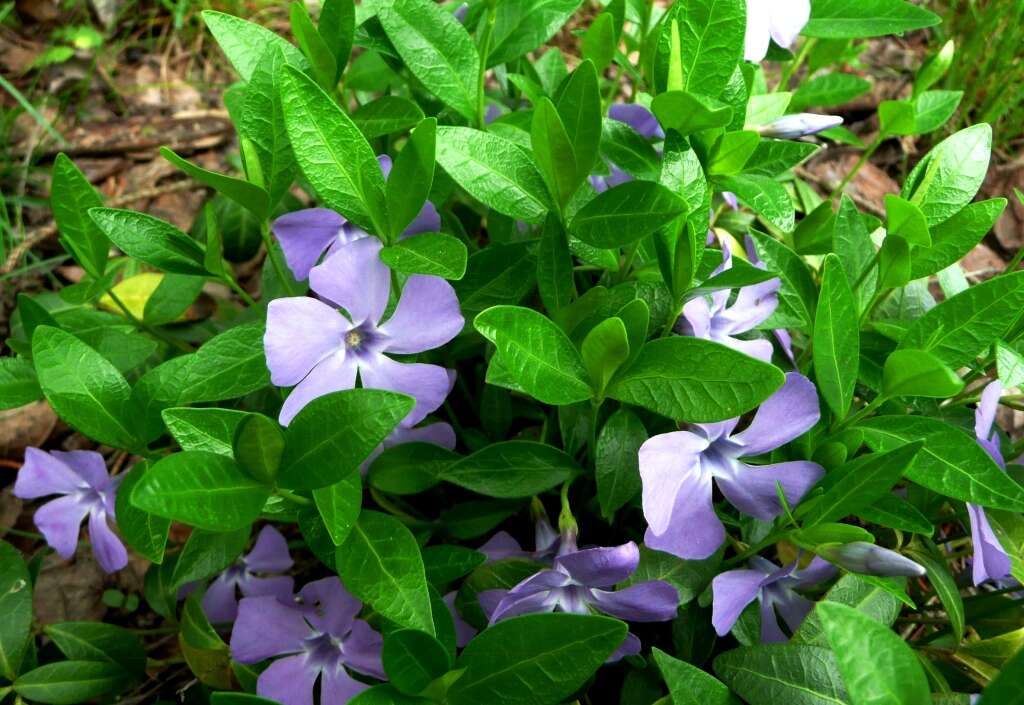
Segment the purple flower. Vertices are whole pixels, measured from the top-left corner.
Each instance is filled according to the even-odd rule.
[[[617,547],[577,549],[574,535],[568,534],[562,537],[560,550],[553,563],[553,568],[542,570],[507,591],[496,590],[480,593],[481,605],[488,614],[491,623],[523,614],[541,612],[564,612],[587,614],[596,611],[627,621],[643,622],[666,621],[675,617],[679,601],[677,589],[665,581],[657,580],[641,582],[617,591],[607,589],[628,579],[636,570],[639,560],[639,549],[632,541]],[[610,660],[616,660],[624,656],[639,653],[640,643],[638,638],[630,634]]]
[[[322,208],[309,208],[285,214],[274,221],[271,227],[281,246],[287,264],[298,281],[305,280],[326,250],[329,256],[346,244],[369,237],[368,233],[336,212]],[[440,216],[432,203],[427,201],[418,215],[403,233],[403,237],[425,232],[434,232],[440,229]],[[378,160],[385,177],[389,176],[392,164],[390,157],[381,154]]]
[[[787,637],[779,625],[776,614],[781,615],[791,633],[796,631],[814,604],[794,591],[798,588],[807,588],[829,579],[836,574],[835,568],[823,559],[815,557],[806,568],[797,569],[798,560],[782,568],[763,558],[755,556],[750,559],[750,569],[731,570],[718,575],[712,582],[713,601],[712,622],[718,636],[724,636],[729,632],[745,608],[756,599],[760,602],[761,614],[761,640],[766,643],[787,641]]]
[[[374,678],[386,679],[381,662],[382,637],[363,620],[355,619],[363,605],[346,591],[337,576],[311,582],[302,588],[294,605],[285,604],[272,596],[244,597],[239,604],[237,618],[231,635],[230,648],[232,659],[247,665],[279,656],[257,679],[257,694],[290,705],[312,705],[315,682],[320,679],[320,704],[325,705],[342,705],[369,686],[351,677],[346,668]]]
[[[741,288],[732,304],[729,305],[731,289],[713,291],[709,296],[692,299],[684,305],[682,315],[676,325],[676,331],[681,334],[714,341],[766,362],[770,362],[773,350],[771,342],[765,339],[743,340],[735,336],[751,331],[766,320],[777,309],[780,280],[776,278],[768,281]],[[716,274],[731,268],[732,254],[729,245],[722,244],[723,263],[715,272]]]
[[[554,529],[545,515],[539,515],[535,524],[535,550],[531,552],[523,549],[516,539],[504,531],[497,532],[477,550],[487,556],[487,563],[510,558],[523,558],[549,564],[556,554],[560,544],[560,537]]]
[[[35,524],[50,546],[65,560],[72,558],[76,550],[82,521],[88,517],[88,531],[94,554],[101,568],[109,574],[127,566],[128,558],[125,546],[108,525],[108,517],[114,523],[116,491],[123,476],[109,477],[103,456],[95,451],[46,452],[38,448],[28,447],[25,453],[25,461],[18,473],[13,492],[15,496],[24,499],[34,499],[51,495],[63,495],[40,506],[34,515]]]
[[[787,357],[796,370],[796,362],[792,347],[792,338],[787,329],[779,328],[772,331]],[[757,268],[767,270],[766,266],[760,259],[758,254],[752,237],[747,233],[744,242],[744,246],[750,263]]]
[[[972,568],[974,585],[979,585],[987,580],[999,580],[1009,577],[1011,573],[1011,560],[999,541],[988,519],[984,508],[978,504],[966,503],[970,523],[972,542],[975,550]],[[993,428],[1002,388],[1000,381],[994,381],[985,386],[975,413],[975,430],[978,443],[983,447],[1000,467],[1005,470],[1005,463],[1000,450],[998,434]]]
[[[415,275],[408,278],[394,312],[386,321],[382,320],[391,292],[391,272],[378,257],[383,244],[375,238],[362,238],[341,247],[310,272],[311,289],[322,298],[296,297],[276,299],[269,304],[264,345],[272,382],[278,386],[296,386],[283,405],[279,419],[284,426],[310,401],[329,393],[355,387],[357,372],[363,387],[392,390],[416,397],[416,406],[402,422],[410,428],[440,406],[450,390],[449,371],[437,365],[397,362],[384,353],[407,355],[423,352],[444,345],[461,331],[464,323],[452,285],[439,277]]]
[[[925,568],[908,558],[892,550],[864,541],[857,541],[844,544],[819,546],[818,551],[830,561],[852,572],[881,577],[918,577],[926,574]]]
[[[455,606],[455,600],[457,595],[457,591],[451,591],[443,596],[443,600],[450,612],[452,616],[455,629],[456,641],[456,647],[461,648],[471,641],[478,632],[462,618]]]
[[[220,624],[234,622],[238,609],[237,591],[245,597],[269,595],[287,602],[293,594],[294,582],[291,577],[278,575],[262,577],[258,574],[280,573],[292,568],[293,562],[290,556],[285,538],[272,526],[266,524],[260,532],[251,551],[225,570],[211,582],[202,600],[202,606],[211,623]]]
[[[649,139],[655,138],[660,140],[665,138],[663,130],[654,115],[645,106],[635,104],[614,104],[609,108],[608,118],[627,124],[642,136]],[[606,162],[610,171],[609,175],[590,175],[589,180],[596,193],[601,193],[615,186],[631,181],[633,177],[613,163]]]
[[[812,135],[834,127],[837,127],[843,123],[843,119],[838,116],[813,114],[814,113],[800,113],[781,117],[766,125],[759,126],[754,129],[763,137],[783,139],[794,139],[800,137]]]
[[[817,463],[801,460],[756,466],[743,462],[743,458],[757,456],[778,448],[803,434],[818,421],[820,414],[817,394],[813,383],[797,373],[788,373],[783,387],[762,404],[745,430],[734,434],[739,418],[713,424],[696,424],[691,431],[680,431],[653,436],[639,450],[643,511],[648,523],[645,544],[650,548],[670,553],[684,559],[703,559],[714,553],[724,540],[725,530],[712,505],[713,481],[728,501],[743,513],[764,520],[773,519],[783,511],[776,493],[776,482],[782,486],[787,502],[794,506],[825,473]]]
[[[772,38],[780,47],[790,48],[810,18],[811,6],[810,0],[747,0],[747,16],[744,57],[747,61],[760,62],[765,58]]]

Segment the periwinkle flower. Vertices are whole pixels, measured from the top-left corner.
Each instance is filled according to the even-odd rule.
[[[48,544],[65,560],[72,558],[76,551],[81,523],[88,517],[88,531],[94,554],[101,568],[109,574],[125,567],[128,561],[126,547],[108,525],[108,520],[115,522],[115,507],[116,493],[123,476],[111,477],[101,454],[94,451],[46,451],[30,446],[25,453],[25,461],[18,473],[13,490],[14,495],[22,499],[35,499],[52,495],[63,495],[40,506],[34,514],[34,522]]]
[[[364,621],[355,618],[363,605],[347,592],[337,577],[329,577],[309,583],[299,592],[296,602],[288,604],[273,596],[244,597],[240,602],[230,641],[231,657],[240,663],[250,664],[271,658],[277,659],[258,676],[256,694],[290,705],[313,705],[314,685],[320,680],[320,705],[342,705],[369,687],[351,677],[346,668],[377,679],[386,679],[381,662],[382,637]]]
[[[535,548],[532,552],[525,550],[513,536],[503,530],[498,532],[476,550],[487,556],[488,562],[512,558],[523,558],[549,564],[559,548],[561,538],[551,525],[546,516],[542,514],[536,518],[535,527]]]
[[[771,40],[781,47],[790,48],[810,19],[811,5],[810,0],[747,0],[747,15],[744,58],[748,61],[759,62],[765,58]]]
[[[838,116],[807,113],[800,113],[781,117],[766,125],[759,126],[754,129],[763,137],[782,139],[794,139],[815,134],[831,128],[840,126],[843,122],[843,118]]]
[[[926,574],[925,568],[908,558],[892,550],[864,541],[858,541],[834,546],[823,546],[818,548],[819,552],[830,561],[852,572],[880,577],[918,577]]]
[[[212,581],[202,599],[202,606],[211,624],[221,624],[234,622],[238,609],[238,592],[244,597],[268,595],[287,601],[291,598],[294,586],[293,577],[267,574],[281,573],[290,569],[293,564],[285,538],[272,526],[266,525],[261,530],[251,551],[241,557]]]
[[[477,630],[466,622],[459,613],[455,605],[455,600],[458,592],[454,590],[445,594],[442,599],[452,616],[455,630],[456,644],[457,648],[462,648],[471,641],[477,633]]]
[[[813,603],[794,590],[814,586],[835,576],[836,568],[817,556],[804,568],[798,568],[798,560],[780,568],[770,561],[756,555],[749,560],[750,568],[727,571],[715,577],[712,583],[713,602],[712,607],[712,623],[719,636],[727,635],[745,608],[755,600],[759,600],[761,617],[761,641],[766,643],[787,641],[787,637],[778,623],[777,615],[781,616],[793,634],[813,607]]]
[[[686,303],[675,329],[679,334],[715,341],[760,360],[770,362],[773,351],[772,343],[766,339],[747,340],[736,337],[752,330],[769,318],[778,306],[778,291],[781,285],[779,278],[740,288],[734,301],[730,304],[731,289],[716,290],[707,296],[695,298]],[[723,262],[715,273],[731,268],[732,254],[729,245],[722,244]]]
[[[368,233],[333,210],[322,208],[309,208],[282,215],[272,223],[271,229],[280,243],[287,265],[298,281],[305,280],[325,252],[328,257],[350,242],[370,237]],[[403,237],[425,232],[431,232],[440,230],[440,216],[432,203],[427,201],[417,216],[403,233]],[[386,179],[390,173],[393,161],[386,154],[376,158]]]
[[[794,507],[824,474],[823,468],[815,462],[801,460],[761,465],[747,464],[743,458],[758,456],[780,447],[805,433],[818,421],[820,414],[818,397],[813,383],[798,373],[788,373],[784,385],[761,405],[750,423],[742,432],[734,433],[739,418],[718,423],[693,425],[692,429],[653,436],[639,450],[643,511],[648,524],[645,539],[646,546],[687,559],[703,559],[714,553],[724,540],[725,530],[713,507],[713,483],[717,486],[727,500],[744,514],[763,520],[770,520],[780,515],[783,510],[776,492],[776,483],[780,484],[788,503]]]
[[[411,355],[442,346],[461,332],[464,322],[456,295],[450,284],[439,277],[415,275],[407,279],[395,310],[387,320],[382,320],[391,292],[391,272],[379,259],[382,242],[371,236],[345,244],[310,272],[311,289],[322,298],[294,297],[276,299],[269,304],[264,346],[272,383],[278,386],[295,386],[282,407],[278,420],[286,426],[308,402],[325,394],[355,387],[357,372],[363,387],[393,390],[416,398],[415,409],[402,421],[409,429],[441,405],[450,390],[450,377],[447,369],[431,364],[396,362],[388,354]]]
[[[561,546],[551,569],[544,569],[526,579],[507,591],[486,591],[480,595],[481,603],[492,624],[504,619],[528,613],[547,612],[566,612],[580,614],[601,613],[627,621],[642,622],[668,621],[675,617],[679,601],[678,590],[668,582],[657,580],[640,582],[617,591],[608,589],[626,580],[636,571],[639,561],[639,549],[633,541],[616,547],[577,548],[575,538],[571,533],[561,536]],[[641,644],[635,635],[629,633],[624,642],[609,660],[616,660],[624,656],[639,653]]]
[[[969,518],[974,555],[972,563],[972,577],[975,585],[979,585],[987,580],[1001,580],[1010,576],[1012,567],[1010,558],[1003,548],[988,519],[984,508],[978,504],[966,503]],[[994,381],[985,386],[975,413],[975,429],[977,441],[1001,468],[1005,470],[1005,461],[1000,450],[998,434],[993,428],[1002,390],[1000,381]]]

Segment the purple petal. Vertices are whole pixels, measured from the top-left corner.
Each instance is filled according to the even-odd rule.
[[[810,461],[792,461],[762,466],[753,466],[737,462],[728,475],[716,474],[716,480],[719,488],[731,504],[744,513],[759,519],[768,520],[780,515],[783,510],[776,492],[776,482],[781,483],[787,502],[794,508],[806,493],[811,489],[824,474],[824,469],[819,465]]]
[[[761,642],[766,644],[775,643],[784,643],[789,640],[778,623],[778,619],[772,602],[762,599],[760,605],[760,634]]]
[[[644,514],[651,531],[656,534],[664,533],[673,519],[677,502],[677,496],[685,484],[692,491],[702,484],[692,479],[700,475],[700,453],[709,447],[706,439],[687,431],[679,431],[655,436],[647,440],[639,449],[639,469],[642,481],[642,501]],[[711,492],[710,477],[706,482],[709,504]]]
[[[252,571],[266,573],[278,573],[286,571],[292,567],[293,563],[288,550],[287,542],[277,529],[268,524],[262,528],[252,549],[244,558],[245,565]]]
[[[838,573],[835,566],[819,556],[815,556],[807,566],[794,572],[795,586],[800,587],[809,587],[814,586],[831,579]]]
[[[527,555],[520,545],[511,535],[504,531],[500,531],[494,535],[476,550],[485,554],[490,562],[512,557],[521,557]]]
[[[102,492],[110,487],[112,480],[108,472],[103,456],[95,451],[78,450],[69,452],[54,450],[51,455],[69,467],[77,474],[92,488]]]
[[[232,658],[241,663],[255,663],[270,657],[303,651],[305,639],[313,634],[301,611],[292,605],[285,605],[272,596],[245,597],[239,601],[237,616],[231,633],[230,648]]]
[[[459,613],[455,605],[455,599],[457,595],[457,591],[452,591],[443,596],[443,600],[450,612],[452,616],[454,624],[456,637],[456,646],[461,649],[472,640],[477,633],[477,630],[466,622]]]
[[[521,615],[542,612],[552,612],[555,606],[555,601],[551,599],[550,591],[544,591],[518,598],[508,595],[503,598],[490,616],[490,623],[493,624],[501,620]]]
[[[355,620],[350,631],[343,641],[343,658],[346,664],[358,672],[379,679],[386,680],[381,660],[383,639],[381,635],[370,627],[368,623],[362,620]]]
[[[105,512],[95,510],[90,513],[88,529],[94,555],[101,568],[108,574],[122,569],[128,564],[128,556],[125,546],[108,525]]]
[[[52,548],[65,560],[70,559],[76,552],[81,523],[89,512],[91,506],[76,495],[69,495],[49,501],[38,508],[34,516],[34,523]]]
[[[682,310],[682,316],[677,324],[677,328],[680,334],[709,340],[711,333],[711,309],[705,297],[698,297],[685,303]]]
[[[343,337],[351,325],[336,309],[312,297],[291,297],[272,300],[268,306],[264,346],[268,367],[271,373],[271,381],[278,386],[292,386],[300,383],[320,361],[336,352],[343,350]]]
[[[402,233],[402,238],[418,234],[428,232],[438,232],[441,228],[441,218],[434,204],[427,200],[419,213],[409,226]]]
[[[227,573],[221,573],[209,586],[202,599],[201,603],[204,611],[211,624],[227,624],[234,621],[238,612],[238,602],[236,594],[236,580],[227,577]]]
[[[815,425],[820,417],[818,396],[812,381],[797,373],[787,373],[784,385],[760,406],[749,426],[742,432],[733,436],[732,440],[746,447],[744,455],[750,456],[757,455],[773,450],[798,437]]]
[[[377,238],[367,237],[344,245],[311,270],[309,277],[312,290],[319,295],[345,309],[355,324],[367,321],[374,325],[378,324],[388,303],[391,281],[390,269],[378,258],[383,245]]]
[[[450,450],[454,449],[456,442],[455,432],[451,425],[445,422],[437,422],[424,426],[409,428],[400,425],[391,435],[392,445],[415,442],[430,443]]]
[[[810,0],[776,0],[770,6],[770,33],[777,45],[787,48],[792,46],[810,18],[811,8]]]
[[[791,364],[796,368],[796,362],[792,345],[792,338],[789,332],[784,329],[774,329],[773,333]]]
[[[338,239],[341,230],[346,221],[342,216],[332,210],[321,208],[310,208],[286,214],[276,219],[271,225],[271,229],[280,244],[288,266],[298,281],[305,280],[325,250]]]
[[[514,598],[520,598],[563,587],[571,583],[571,579],[566,574],[556,570],[542,570],[525,579],[506,592],[508,596]]]
[[[795,633],[814,606],[811,601],[799,595],[789,588],[783,587],[772,587],[764,589],[765,603],[770,603],[781,617],[789,628],[790,633]]]
[[[85,485],[83,478],[64,462],[39,448],[30,447],[25,450],[25,460],[17,475],[13,491],[15,496],[24,499],[33,499],[54,494],[68,494],[76,492]]]
[[[591,590],[595,605],[603,612],[624,621],[639,622],[652,622],[667,621],[675,618],[679,602],[678,590],[666,581],[654,580],[635,584],[618,591]]]
[[[754,129],[761,135],[765,137],[783,139],[794,139],[805,136],[813,135],[825,130],[842,125],[844,119],[839,116],[808,113],[799,113],[778,118],[767,125],[756,126]]]
[[[442,278],[416,275],[409,278],[403,288],[397,308],[387,322],[380,326],[380,332],[390,337],[384,350],[399,354],[414,354],[440,347],[458,335],[465,323],[460,311],[458,299],[452,286]]]
[[[607,587],[627,580],[635,571],[639,562],[639,550],[635,542],[629,542],[616,547],[602,547],[585,549],[557,556],[554,562],[556,566],[564,569],[577,583],[590,587]]]
[[[734,303],[715,318],[715,329],[728,335],[735,335],[752,330],[769,318],[777,308],[780,279],[774,279],[761,283],[741,288]]]
[[[377,160],[385,181],[389,178],[393,165],[391,157],[387,154],[377,155]]]
[[[488,589],[477,594],[477,600],[485,616],[491,621],[493,615],[501,605],[502,601],[509,591],[505,589]]]
[[[610,105],[607,117],[627,124],[647,139],[653,138],[664,139],[664,133],[655,116],[645,107],[637,103],[625,104],[621,103]]]
[[[975,412],[975,427],[976,437],[980,440],[988,440],[991,436],[997,410],[1002,391],[1002,385],[997,379],[985,386]]]
[[[353,698],[371,686],[356,680],[346,672],[344,668],[339,667],[334,669],[327,669],[323,671],[321,679],[321,686],[320,705],[346,705]]]
[[[545,513],[536,519],[534,530],[535,548],[533,553],[535,558],[539,558],[548,554],[556,550],[561,540],[561,536],[555,530],[551,525]]]
[[[745,608],[758,597],[765,575],[759,570],[742,569],[725,572],[715,577],[712,582],[713,605],[712,610],[712,623],[719,636],[727,635]]]
[[[703,471],[688,473],[677,494],[670,515],[670,520],[664,532],[657,534],[649,527],[645,535],[645,544],[652,549],[667,552],[684,559],[703,559],[714,553],[724,540],[725,536],[724,528],[714,511],[712,504],[712,477],[710,473]]]
[[[416,397],[416,406],[402,422],[406,425],[413,426],[442,405],[450,390],[448,370],[440,366],[420,363],[399,363],[383,355],[376,355],[369,359],[360,361],[359,369],[360,379],[363,387],[390,390]]]
[[[606,661],[606,663],[613,663],[627,656],[636,655],[640,653],[642,648],[641,642],[637,636],[631,633],[627,633],[626,637],[618,648]]]
[[[272,596],[285,603],[292,601],[294,590],[294,579],[289,576],[255,577],[248,574],[238,585],[244,597],[257,596]]]
[[[730,348],[761,361],[770,363],[773,353],[773,348],[771,342],[765,339],[761,339],[745,340],[728,336],[712,337],[712,339]]]
[[[972,568],[974,585],[979,585],[987,580],[997,580],[1010,576],[1012,567],[1011,560],[1003,548],[990,524],[984,509],[978,505],[967,503],[967,508],[970,521],[971,532],[974,554]]]
[[[309,373],[291,392],[282,407],[279,417],[280,424],[286,427],[304,406],[314,399],[333,392],[354,388],[357,368],[353,359],[340,351],[330,355],[317,364]]]
[[[257,681],[257,694],[262,697],[269,698],[285,705],[313,705],[313,690],[319,671],[317,667],[307,662],[306,655],[297,654],[276,661],[260,674]]]
[[[307,583],[299,592],[306,620],[318,631],[340,638],[350,629],[356,616],[362,607],[362,603],[350,594],[343,586],[338,577],[334,576]]]

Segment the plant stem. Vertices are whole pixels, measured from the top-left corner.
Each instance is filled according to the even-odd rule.
[[[815,38],[805,40],[794,60],[789,63],[780,78],[778,83],[772,92],[782,91],[786,91],[790,81],[797,71],[802,65],[809,54],[810,49],[817,43]]]
[[[233,275],[225,271],[225,275],[223,280],[247,305],[252,306],[256,304],[255,300],[242,288]]]
[[[115,292],[111,288],[106,290],[106,293],[132,324],[158,338],[169,345],[176,348],[185,353],[190,353],[194,351],[188,344],[184,342],[165,335],[158,330],[138,319],[128,308]]]
[[[292,491],[282,488],[277,488],[276,493],[281,497],[300,505],[307,506],[313,504],[312,500],[292,492]]]
[[[268,223],[262,223],[260,230],[262,239],[267,252],[267,258],[271,260],[271,263],[277,276],[288,295],[293,296],[297,294],[292,287],[291,280],[273,245],[273,241],[270,235]]]
[[[869,145],[853,168],[844,178],[838,186],[831,193],[828,200],[831,201],[841,194],[847,186],[880,146],[884,137],[879,133],[875,140]]]
[[[832,432],[836,432],[854,424],[873,412],[883,403],[888,399],[884,395],[879,394],[870,402],[855,413],[834,427]]]

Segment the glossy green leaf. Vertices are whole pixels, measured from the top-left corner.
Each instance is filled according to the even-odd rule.
[[[937,546],[927,539],[919,539],[906,549],[907,555],[926,569],[928,579],[945,609],[956,645],[964,640],[965,624],[965,606],[955,579],[945,558]]]
[[[598,498],[603,516],[610,521],[616,511],[627,503],[639,493],[641,486],[637,454],[640,447],[648,438],[647,432],[640,418],[630,410],[624,408],[618,410],[608,418],[598,437],[596,449],[595,474]]]
[[[256,150],[270,209],[278,203],[293,183],[298,169],[288,138],[281,99],[279,74],[287,60],[280,48],[270,47],[256,66],[245,91],[243,109],[237,127],[240,135],[251,141]]]
[[[890,354],[883,367],[882,393],[888,397],[913,396],[943,399],[953,397],[963,389],[965,383],[953,370],[932,354],[922,350],[900,349]]]
[[[931,238],[926,218],[919,208],[912,203],[889,193],[885,198],[885,203],[888,220],[888,231],[890,235],[895,235],[903,239],[909,244],[927,247],[931,245]]]
[[[233,440],[233,456],[239,467],[254,479],[265,484],[272,484],[276,477],[284,449],[285,439],[278,422],[263,415],[254,413],[243,418],[236,428]]]
[[[387,449],[373,461],[367,477],[371,486],[386,493],[400,495],[417,494],[437,485],[442,471],[461,457],[457,454],[434,443],[412,442],[399,444]]]
[[[738,199],[773,226],[784,232],[792,232],[795,226],[795,213],[791,197],[781,183],[771,178],[755,174],[740,174],[719,180],[719,190],[734,192]]]
[[[881,586],[872,584],[853,574],[845,574],[828,591],[818,605],[828,601],[852,607],[882,625],[888,626],[893,623],[901,610],[901,602]],[[815,608],[804,620],[793,636],[793,642],[827,647],[828,643],[817,608]]]
[[[354,0],[325,0],[322,5],[318,21],[317,30],[323,41],[332,53],[336,70],[334,78],[334,84],[340,79],[348,61],[353,46],[356,18],[356,8]]]
[[[794,319],[798,326],[810,326],[813,321],[817,306],[818,293],[806,261],[782,243],[754,229],[750,234],[754,242],[757,253],[767,269],[778,275],[780,281],[779,300],[776,316],[784,315]]]
[[[544,97],[534,108],[531,131],[531,141],[534,158],[554,200],[561,207],[565,207],[586,174],[578,175],[575,168],[576,158],[572,144],[556,108],[549,98]]]
[[[730,692],[728,687],[700,668],[670,656],[658,648],[654,648],[651,653],[669,690],[672,705],[737,705],[738,701]]]
[[[0,359],[0,410],[19,407],[43,398],[43,393],[39,385],[38,379],[32,364],[23,358],[5,357]]]
[[[264,220],[268,215],[270,203],[268,194],[259,186],[245,180],[220,174],[197,166],[184,159],[167,147],[160,147],[160,153],[165,159],[197,181],[204,184],[234,201],[248,210],[259,220]]]
[[[591,329],[583,341],[581,348],[582,357],[593,387],[598,395],[602,394],[608,383],[620,366],[630,358],[630,348],[627,331],[623,320],[614,316],[606,319]]]
[[[700,131],[727,127],[733,119],[733,111],[731,107],[712,98],[679,90],[675,90],[657,95],[652,103],[651,108],[661,124],[665,129],[673,129],[684,137]]]
[[[846,103],[866,93],[871,90],[871,83],[863,78],[853,74],[836,72],[823,74],[802,81],[794,94],[790,104],[790,109],[795,112],[801,112],[812,107],[828,107]]]
[[[549,214],[542,233],[537,259],[537,281],[540,295],[546,309],[551,313],[569,305],[576,294],[574,278],[573,261],[567,234],[555,214]]]
[[[420,274],[438,276],[451,280],[459,280],[464,276],[467,266],[468,254],[466,245],[456,237],[442,233],[427,232],[418,234],[401,240],[395,245],[383,248],[380,254],[381,260],[393,270],[408,274]]]
[[[387,634],[384,639],[382,654],[383,667],[390,683],[401,692],[411,695],[418,694],[434,680],[447,672],[451,665],[449,655],[443,644],[430,634],[418,630],[408,629],[400,629]]]
[[[168,408],[162,412],[162,417],[170,434],[184,451],[197,450],[213,452],[233,458],[233,444],[236,430],[241,421],[248,416],[248,412],[216,408],[183,408]]]
[[[206,274],[204,262],[204,249],[199,243],[167,222],[146,214],[134,211],[104,208],[90,208],[88,214],[107,238],[126,254],[152,266],[174,273],[201,276]]]
[[[362,495],[362,479],[360,473],[350,473],[346,478],[332,485],[313,490],[313,498],[324,524],[333,543],[338,547],[344,543],[357,521],[361,511]]]
[[[486,62],[488,67],[509,62],[545,44],[569,19],[581,4],[581,0],[524,0],[520,2],[498,3],[491,49]]]
[[[677,3],[666,17],[658,47],[659,64],[665,72],[668,63],[670,24],[674,19],[678,26],[680,53],[679,60],[684,90],[712,97],[719,96],[728,83],[743,54],[743,38],[746,28],[746,4],[741,0],[696,0],[691,2]],[[658,78],[659,84],[663,80],[659,71]]]
[[[191,582],[202,580],[218,574],[236,562],[248,543],[251,528],[246,526],[236,530],[225,532],[214,532],[197,529],[193,530],[175,562],[171,580],[172,586],[179,588]]]
[[[386,204],[391,237],[396,240],[414,220],[420,212],[427,200],[433,182],[435,166],[436,118],[425,118],[417,126],[410,135],[405,145],[395,160],[386,185]]]
[[[562,123],[566,129],[575,157],[575,174],[578,182],[584,181],[594,168],[599,153],[602,131],[602,105],[598,72],[592,62],[585,59],[560,85],[555,98],[555,104]]]
[[[27,566],[19,551],[6,542],[0,540],[0,612],[5,616],[0,622],[0,674],[12,682],[18,674],[22,672],[22,665],[30,641],[33,613],[32,594],[33,590],[31,580]]]
[[[118,665],[93,661],[70,660],[46,664],[24,674],[14,681],[13,689],[19,695],[28,700],[49,705],[71,705],[106,695],[113,695],[123,690],[138,678]]]
[[[102,276],[105,271],[110,243],[105,235],[87,214],[92,207],[103,207],[103,199],[81,171],[65,153],[59,153],[54,161],[51,177],[50,194],[50,204],[62,244],[82,267],[94,277]]]
[[[417,104],[405,98],[398,96],[384,96],[363,104],[352,113],[351,118],[368,140],[410,129],[418,124],[424,117],[423,112]]]
[[[630,181],[611,188],[592,199],[575,214],[569,226],[570,231],[584,243],[600,248],[615,248],[632,244],[688,211],[687,203],[666,187],[652,181]]]
[[[903,0],[861,0],[855,4],[841,0],[814,0],[810,22],[803,29],[804,36],[831,39],[861,38],[895,34],[937,25],[941,20],[937,15]]]
[[[64,622],[45,626],[45,633],[53,640],[64,655],[70,660],[91,661],[117,665],[130,673],[140,674],[145,671],[146,661],[144,646],[139,636],[124,628],[115,625],[97,622]]]
[[[998,198],[971,203],[945,221],[930,228],[932,243],[930,247],[918,247],[914,250],[911,266],[911,278],[916,279],[937,273],[961,259],[976,246],[992,228],[1007,205],[1006,199]]]
[[[135,487],[149,468],[148,462],[137,463],[125,476],[118,488],[115,509],[119,534],[134,551],[153,563],[162,563],[165,557],[165,551],[170,525],[169,519],[146,512],[131,503],[130,499]]]
[[[979,191],[987,173],[991,154],[992,130],[989,125],[981,123],[957,132],[934,147],[909,174],[900,195],[919,207],[927,219],[930,226],[948,219],[969,203]]]
[[[839,259],[834,255],[828,255],[824,262],[822,287],[816,311],[813,344],[813,356],[815,373],[819,392],[838,419],[844,418],[851,404],[859,368],[859,319],[851,290]]]
[[[491,444],[441,470],[441,478],[447,481],[486,496],[503,499],[526,498],[555,487],[581,472],[576,462],[565,452],[547,444],[517,440]]]
[[[243,80],[249,81],[268,47],[275,46],[281,50],[287,62],[301,68],[309,66],[299,49],[278,35],[261,25],[227,14],[206,9],[202,14],[203,20],[231,63]]]
[[[338,72],[337,61],[329,45],[317,30],[304,4],[294,0],[290,6],[290,16],[292,33],[312,67],[312,74],[323,89],[329,91],[336,86]]]

